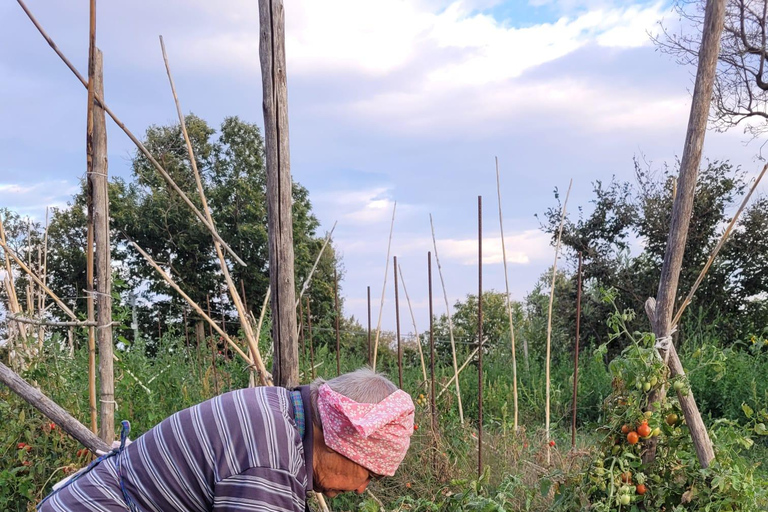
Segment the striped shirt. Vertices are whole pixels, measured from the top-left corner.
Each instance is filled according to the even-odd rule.
[[[213,512],[306,512],[306,491],[312,489],[312,425],[309,387],[303,385],[300,389],[308,427],[302,440],[294,419],[294,409],[289,390],[277,387],[260,387],[232,391],[172,415],[127,446],[122,454],[107,459],[79,479],[55,493],[41,506],[40,512],[70,512],[81,511],[108,512],[129,510],[120,487],[117,462],[128,495],[141,512],[169,512],[174,511]]]

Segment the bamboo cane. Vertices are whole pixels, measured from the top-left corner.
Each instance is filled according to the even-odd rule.
[[[513,421],[514,431],[518,432],[518,400],[517,377],[516,351],[515,336],[513,321],[510,292],[509,288],[508,269],[505,244],[503,222],[500,177],[498,158],[496,158],[496,171],[500,229],[501,237],[504,272],[505,279],[506,301],[508,315],[510,334],[512,361],[514,419]]]
[[[241,299],[231,276],[219,241],[213,236],[214,247],[219,260],[220,266],[226,282],[229,293],[237,311],[243,331],[251,353],[251,360],[255,362],[259,372],[262,385],[267,385],[267,373],[250,323]],[[202,202],[203,210],[207,221],[215,232],[215,224],[209,209],[200,174],[197,167],[195,156],[178,97],[169,64],[163,39],[160,35],[160,42],[164,61],[179,119],[182,133],[184,137],[199,195]]]
[[[132,247],[143,256],[148,263],[161,275],[168,285],[172,287],[203,319],[207,321],[212,328],[226,341],[228,345],[250,365],[255,364],[216,322],[209,317],[195,301],[188,296],[162,268],[143,249],[124,233],[122,234]]]
[[[411,317],[418,348],[425,386],[429,387],[429,379],[428,381],[426,366],[421,343],[411,302],[407,290],[404,278],[402,272],[402,266],[399,264],[397,270],[400,275],[400,284],[402,284]]]
[[[374,372],[376,368],[379,340],[381,329],[381,325],[387,279],[390,255],[391,244],[397,203],[395,202],[393,206],[393,210],[388,244],[387,255],[385,266],[384,283],[383,283],[381,299],[376,334],[374,342],[373,363]]]
[[[556,244],[554,261],[552,271],[552,281],[548,309],[547,339],[546,350],[546,397],[545,426],[547,446],[547,464],[551,463],[550,430],[550,387],[551,341],[553,306],[555,286],[557,271],[557,259],[558,259],[563,227],[566,214],[566,208],[573,180],[571,179],[564,203],[562,209],[560,222]]]
[[[438,273],[440,278],[446,309],[446,316],[448,321],[449,333],[451,344],[454,373],[456,377],[455,382],[455,386],[459,411],[461,424],[464,425],[464,418],[460,387],[458,376],[458,366],[456,353],[456,349],[453,331],[453,324],[449,306],[447,293],[442,272],[442,268],[440,263],[437,249],[435,233],[432,216],[430,213],[430,221],[435,258],[438,268]]]
[[[678,324],[683,313],[687,307],[691,302],[694,295],[707,273],[713,262],[729,236],[738,219],[745,208],[749,200],[768,169],[768,164],[766,164],[756,179],[749,191],[744,198],[739,208],[730,222],[697,278],[697,279],[673,319],[672,324],[674,327]]]
[[[243,261],[219,235],[213,226],[209,224],[203,215],[148,150],[139,140],[111,110],[100,95],[95,93],[94,97],[104,110],[131,140],[171,187],[190,208],[202,223],[221,244],[226,251],[241,265],[246,266]],[[88,83],[71,63],[48,35],[26,5],[23,0],[16,1],[42,36],[53,50],[78,79],[84,87],[88,88]]]

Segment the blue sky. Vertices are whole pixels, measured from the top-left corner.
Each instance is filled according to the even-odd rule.
[[[292,174],[307,189],[324,231],[338,221],[335,242],[347,268],[342,288],[348,312],[364,321],[366,286],[371,286],[376,323],[393,205],[398,202],[392,253],[398,256],[419,323],[426,327],[426,252],[431,249],[429,214],[434,216],[438,247],[450,302],[477,291],[477,195],[483,195],[485,242],[484,282],[486,289],[504,290],[494,160],[499,156],[510,283],[514,299],[521,299],[555,257],[534,216],[553,204],[553,188],[565,189],[574,180],[569,210],[588,206],[594,179],[632,178],[632,157],[643,155],[655,164],[672,163],[683,147],[694,69],[684,68],[655,50],[648,37],[662,18],[673,27],[678,21],[668,2],[565,0],[498,1],[492,0],[292,0],[286,2],[288,73]],[[242,0],[171,0],[99,3],[97,43],[104,53],[106,98],[109,105],[138,136],[150,125],[177,121],[157,38],[163,34],[183,108],[217,125],[231,114],[262,125],[257,2]],[[85,91],[41,38],[14,1],[0,5],[0,204],[41,219],[47,205],[65,205],[85,171]],[[86,71],[88,3],[28,0],[29,8],[82,73]],[[760,140],[746,145],[747,136],[736,130],[725,134],[708,132],[704,154],[710,159],[728,159],[755,174]],[[110,174],[128,176],[133,144],[112,124],[109,129]],[[394,328],[392,274],[390,268],[382,326]]]

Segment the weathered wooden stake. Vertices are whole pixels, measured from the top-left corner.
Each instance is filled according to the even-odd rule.
[[[216,343],[213,334],[213,329],[211,324],[209,324],[209,337],[211,349],[212,359],[212,369],[214,381],[214,389],[217,396],[219,393],[219,389],[217,372],[216,357]],[[207,294],[206,296],[207,308],[209,319],[211,315],[210,296]]]
[[[93,153],[92,167],[89,177],[93,209],[93,233],[96,288],[96,304],[98,324],[96,332],[99,353],[100,397],[100,437],[108,443],[115,439],[114,424],[115,399],[114,391],[111,280],[111,260],[109,216],[107,141],[106,119],[104,111],[98,103],[94,102],[92,115],[93,119],[93,131],[90,135]],[[103,98],[103,60],[101,51],[95,48],[95,73],[91,81],[95,94]]]
[[[658,340],[668,339],[672,333],[672,318],[690,220],[693,208],[695,190],[710,107],[720,45],[721,34],[723,29],[726,0],[708,0],[706,5],[698,66],[685,142],[681,160],[678,187],[673,206],[670,228],[652,322],[654,332]],[[702,468],[707,468],[714,458],[713,447],[692,393],[677,393]],[[678,371],[676,354],[673,343],[669,341],[668,350],[659,350],[663,360],[669,351],[670,369],[673,375]],[[648,444],[644,461],[649,462],[655,459],[657,438],[652,438]],[[660,393],[652,393],[650,399],[656,401],[663,399],[666,390],[662,387]]]
[[[93,452],[101,451],[105,453],[111,449],[106,443],[74,418],[65,410],[19,376],[4,364],[0,363],[0,381],[58,425],[66,432]]]
[[[259,51],[262,75],[264,126],[264,135],[266,154],[270,284],[272,291],[272,316],[274,351],[273,365],[274,381],[276,385],[291,388],[299,386],[298,357],[298,345],[296,337],[296,322],[292,212],[292,184],[290,168],[289,134],[284,22],[284,8],[282,0],[259,0],[260,28],[260,38]]]
[[[581,303],[582,285],[582,252],[579,253],[577,280],[577,294],[576,317],[576,336],[575,343],[574,366],[573,392],[572,397],[572,449],[575,449],[576,441],[576,424],[577,402],[578,374],[579,354],[580,332]]]

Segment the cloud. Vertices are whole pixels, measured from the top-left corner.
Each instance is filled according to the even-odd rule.
[[[505,234],[506,255],[508,264],[528,264],[534,261],[539,261],[554,253],[550,245],[550,236],[538,230],[526,230],[521,232],[510,234]],[[436,241],[441,259],[452,260],[463,265],[477,265],[478,245],[477,239],[444,239]],[[501,237],[483,237],[483,264],[503,264],[503,257]]]
[[[71,200],[73,194],[79,192],[79,186],[67,180],[51,180],[32,184],[8,183],[0,183],[0,204],[24,216],[28,215],[35,220],[44,220],[46,206],[58,208],[66,207],[67,201]]]

